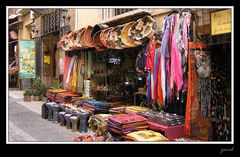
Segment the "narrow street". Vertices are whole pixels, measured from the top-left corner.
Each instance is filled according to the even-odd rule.
[[[23,92],[21,91],[9,91],[8,116],[8,138],[9,142],[35,142],[33,141],[40,142],[69,142],[73,141],[74,137],[75,137],[81,134],[78,132],[73,132],[70,130],[60,126],[59,124],[55,124],[50,121],[41,118],[41,104],[44,102],[33,102],[35,101],[28,102],[24,102],[22,96]]]

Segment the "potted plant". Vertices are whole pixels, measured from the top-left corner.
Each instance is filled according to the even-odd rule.
[[[31,97],[32,93],[30,90],[26,90],[28,91],[25,91],[24,95],[23,93],[24,97],[24,101],[29,102],[31,101]]]
[[[41,79],[38,77],[36,77],[33,82],[32,89],[34,97],[34,101],[41,101],[42,91],[43,93],[43,87]]]

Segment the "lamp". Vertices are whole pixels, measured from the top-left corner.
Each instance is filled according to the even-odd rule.
[[[68,10],[66,9],[61,9],[61,19],[62,17],[61,22],[62,20],[61,24],[62,28],[64,25],[65,27],[66,21]]]
[[[36,25],[35,24],[31,24],[30,27],[33,34],[35,31]]]

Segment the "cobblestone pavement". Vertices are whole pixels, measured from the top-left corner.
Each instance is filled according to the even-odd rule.
[[[7,140],[9,143],[14,142],[72,142],[75,137],[82,134],[78,132],[73,132],[65,127],[61,127],[59,124],[55,124],[50,121],[41,118],[41,106],[44,102],[37,102],[33,101],[29,102],[23,102],[23,91],[9,91],[8,102],[8,127],[7,125],[8,131],[8,138]],[[91,134],[93,133],[90,131],[88,132]]]

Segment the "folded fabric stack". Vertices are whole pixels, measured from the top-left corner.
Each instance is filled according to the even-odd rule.
[[[114,136],[119,137],[123,137],[127,134],[133,131],[143,130],[148,128],[147,121],[147,119],[143,117],[136,114],[117,114],[119,115],[114,115],[108,118],[107,123],[107,130]]]
[[[184,118],[185,117],[174,114],[168,113],[163,111],[159,112],[148,111],[146,112],[140,112],[136,114],[138,114],[145,117],[146,118],[151,122],[159,124],[167,127],[172,126],[174,126],[184,124]]]
[[[85,100],[83,101],[82,102],[82,107],[87,109],[91,111],[96,114],[97,113],[104,113],[108,112],[108,111],[110,107],[109,105],[103,102],[96,101],[92,100]]]
[[[104,142],[104,136],[95,136],[87,134],[86,134],[79,136],[73,139],[75,140],[72,141],[77,142]]]
[[[178,142],[199,142],[199,140],[192,139],[188,138],[176,138],[175,141]]]
[[[142,131],[138,131],[132,132],[128,134],[124,138],[127,140],[131,141],[146,142],[155,142],[168,141],[168,139],[160,133],[155,131],[149,130],[140,130]]]
[[[150,110],[148,108],[139,106],[129,106],[127,107],[126,108],[126,112],[129,113],[135,113],[147,111]]]
[[[90,117],[88,123],[89,123],[89,127],[90,127],[92,131],[96,131],[100,134],[103,135],[107,128],[107,121],[110,116],[113,116],[110,114],[96,114],[98,115],[94,115]]]
[[[126,113],[126,107],[128,106],[123,106],[119,107],[114,107],[109,109],[109,113],[114,114]]]
[[[69,92],[63,92],[61,93],[57,93],[56,97],[55,98],[55,102],[62,103],[71,102],[72,98],[73,97],[77,97],[80,95],[73,94]]]
[[[51,102],[54,101],[55,101],[55,96],[56,98],[57,93],[66,92],[66,90],[59,89],[55,89],[53,90],[47,90],[46,95],[47,100]]]

